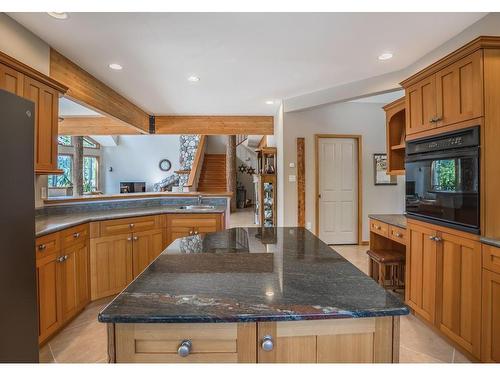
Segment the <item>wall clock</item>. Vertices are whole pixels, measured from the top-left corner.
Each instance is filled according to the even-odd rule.
[[[159,162],[159,166],[160,170],[165,171],[169,171],[171,168],[171,162],[167,159],[163,159]]]

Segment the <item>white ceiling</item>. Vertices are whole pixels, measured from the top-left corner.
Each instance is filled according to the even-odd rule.
[[[277,105],[266,105],[265,100],[287,98],[399,70],[414,62],[484,16],[483,13],[70,13],[69,19],[60,22],[44,13],[9,13],[12,17],[62,53],[150,113],[159,114],[275,114]],[[393,59],[382,62],[376,58],[384,51],[394,52]],[[121,71],[110,71],[108,63],[120,63],[125,68]],[[186,78],[194,73],[202,79],[196,84],[188,83]]]
[[[353,100],[350,101],[352,102],[365,103],[386,104],[390,103],[404,96],[404,90],[398,90],[392,92],[365,97]]]
[[[59,116],[63,117],[68,116],[102,116],[102,115],[92,110],[77,103],[66,98],[63,97],[59,99]]]

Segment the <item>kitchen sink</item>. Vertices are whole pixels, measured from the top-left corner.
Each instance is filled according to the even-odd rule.
[[[187,206],[183,206],[179,207],[179,209],[184,210],[212,210],[216,207],[212,205],[185,205]]]

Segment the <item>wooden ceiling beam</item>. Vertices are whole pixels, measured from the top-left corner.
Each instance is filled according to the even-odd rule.
[[[69,88],[65,95],[77,102],[117,121],[134,126],[143,134],[149,134],[149,115],[140,108],[103,83],[58,52],[51,48],[50,51],[50,77],[61,83]]]
[[[234,135],[238,134],[249,135],[270,135],[274,134],[274,120],[273,116],[155,116],[155,134],[189,134],[212,135]]]
[[[89,116],[66,116],[60,119],[59,124],[59,135],[83,136],[96,135],[134,135],[143,134],[138,129],[130,125],[125,124],[122,122],[107,117]]]

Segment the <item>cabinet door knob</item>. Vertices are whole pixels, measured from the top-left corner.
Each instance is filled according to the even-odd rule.
[[[179,356],[184,357],[188,356],[190,354],[192,346],[192,344],[191,340],[183,340],[177,350]]]
[[[44,251],[46,248],[46,244],[42,244],[38,246],[38,250],[40,251]]]
[[[441,238],[436,236],[435,238],[434,236],[434,241],[438,242],[442,240]]]
[[[127,240],[127,241],[131,241],[132,239],[132,237],[128,237]]]
[[[64,256],[59,256],[61,257],[57,258],[57,262],[61,263],[64,262],[65,259]]]
[[[135,241],[139,240],[138,239],[138,236],[134,236],[133,239]]]
[[[78,233],[74,233],[73,236],[73,237],[77,239],[78,238],[80,237],[80,233],[76,232]]]
[[[273,350],[274,346],[273,339],[272,341],[272,336],[268,335],[267,335],[263,337],[262,345],[261,346],[264,351],[268,352]]]
[[[197,235],[198,235],[198,231],[194,231],[194,234]]]

